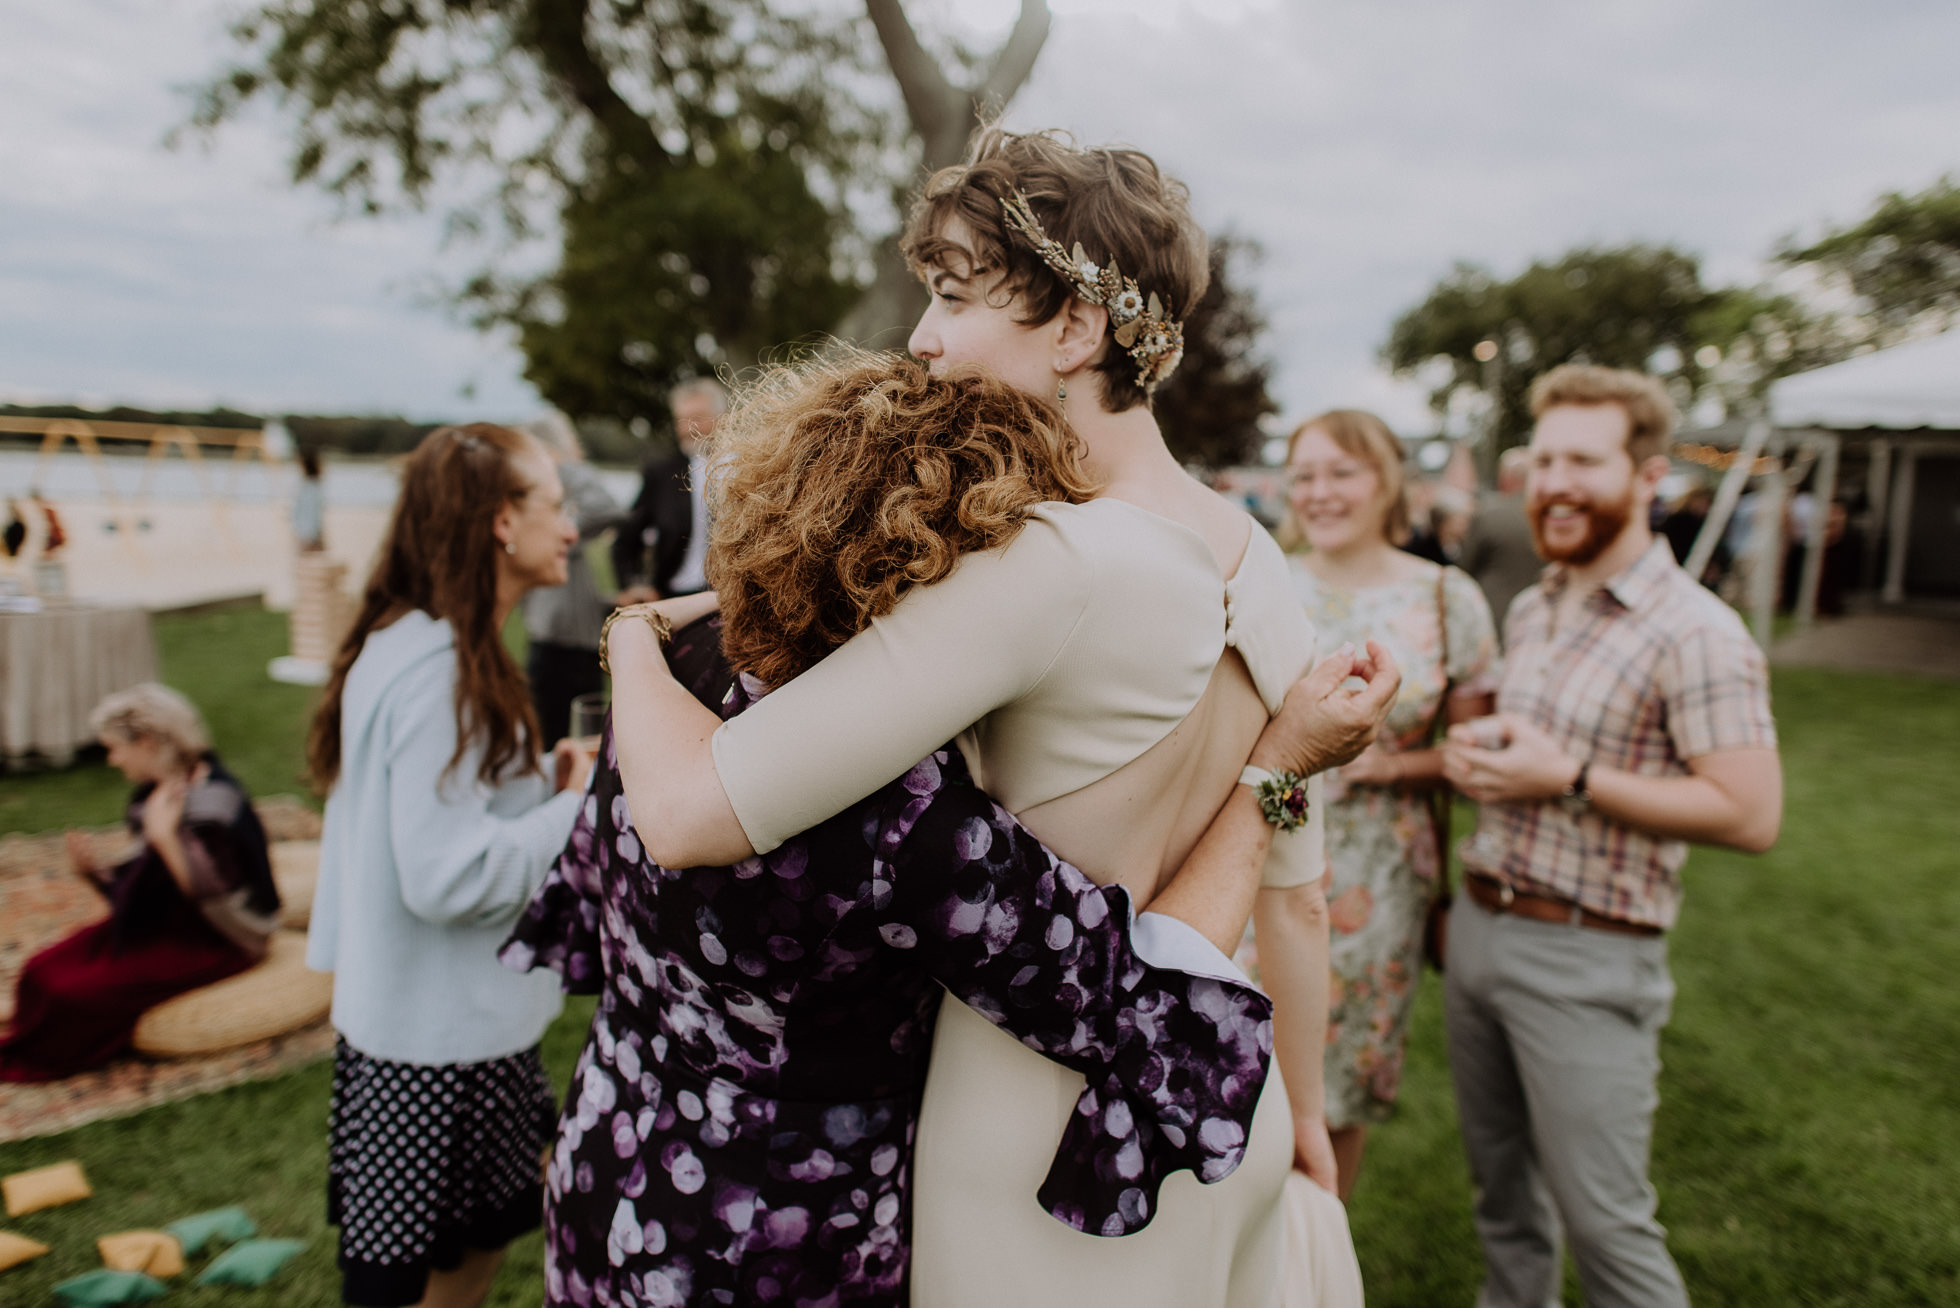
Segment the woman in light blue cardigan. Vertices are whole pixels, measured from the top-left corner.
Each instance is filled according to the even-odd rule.
[[[339,1228],[344,1300],[379,1308],[421,1303],[471,1308],[486,1296],[506,1243],[541,1222],[541,1157],[556,1111],[537,1047],[560,1002],[550,977],[517,975],[497,965],[496,950],[559,852],[573,823],[590,762],[567,741],[541,759],[528,688],[498,634],[515,604],[531,588],[562,584],[575,535],[552,460],[529,436],[484,423],[431,432],[408,462],[394,518],[353,627],[341,647],[308,740],[309,768],[328,795],[308,963],[335,976],[332,1019],[339,1034],[330,1117],[329,1218]]]

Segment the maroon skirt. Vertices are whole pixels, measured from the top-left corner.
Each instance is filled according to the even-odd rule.
[[[56,1080],[99,1066],[127,1048],[134,1025],[143,1012],[171,997],[241,972],[255,961],[251,955],[213,930],[187,902],[155,930],[132,942],[113,918],[84,928],[30,957],[19,977],[12,1029],[0,1042],[0,1082],[34,1082]]]

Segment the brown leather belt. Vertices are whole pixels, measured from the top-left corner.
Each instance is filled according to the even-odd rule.
[[[1578,925],[1612,933],[1643,937],[1662,935],[1662,929],[1656,926],[1632,923],[1602,915],[1565,900],[1517,891],[1504,882],[1481,874],[1471,873],[1465,876],[1465,887],[1472,899],[1492,913],[1506,913],[1542,922]]]

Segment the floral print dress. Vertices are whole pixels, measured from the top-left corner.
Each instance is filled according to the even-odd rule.
[[[1387,1119],[1398,1096],[1407,1026],[1421,964],[1421,940],[1426,911],[1438,887],[1437,849],[1429,796],[1421,790],[1345,783],[1338,769],[1326,774],[1326,843],[1332,878],[1329,901],[1332,930],[1329,1027],[1324,1069],[1329,1126],[1341,1128]],[[1475,692],[1496,688],[1496,634],[1487,602],[1475,582],[1460,570],[1425,565],[1416,579],[1349,592],[1320,581],[1297,556],[1292,561],[1295,584],[1325,647],[1374,639],[1385,645],[1402,670],[1402,683],[1378,739],[1391,752],[1425,749],[1446,689]]]
[[[547,1167],[547,1303],[553,1305],[904,1304],[907,1292],[912,1145],[942,985],[1039,1052],[1085,1074],[1086,1085],[1037,1201],[1066,1225],[1111,1236],[1147,1225],[1162,1178],[1180,1167],[1216,1181],[1238,1166],[1271,1053],[1271,1003],[1251,985],[1146,964],[1132,951],[1128,897],[1063,863],[973,785],[957,750],[942,749],[869,798],[770,853],[730,867],[674,871],[649,862],[631,826],[609,730],[570,844],[503,950],[507,965],[558,969],[569,989],[602,995]],[[699,695],[711,680],[688,674],[689,650],[677,646],[674,666]],[[753,701],[746,679],[729,693],[724,714]]]

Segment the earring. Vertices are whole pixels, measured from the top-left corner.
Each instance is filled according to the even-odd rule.
[[[506,541],[504,545],[504,552],[508,555],[514,555],[516,552],[516,547],[514,541]]]
[[[1058,375],[1058,379],[1056,397],[1058,401],[1065,401],[1067,397],[1066,383],[1065,378]]]

